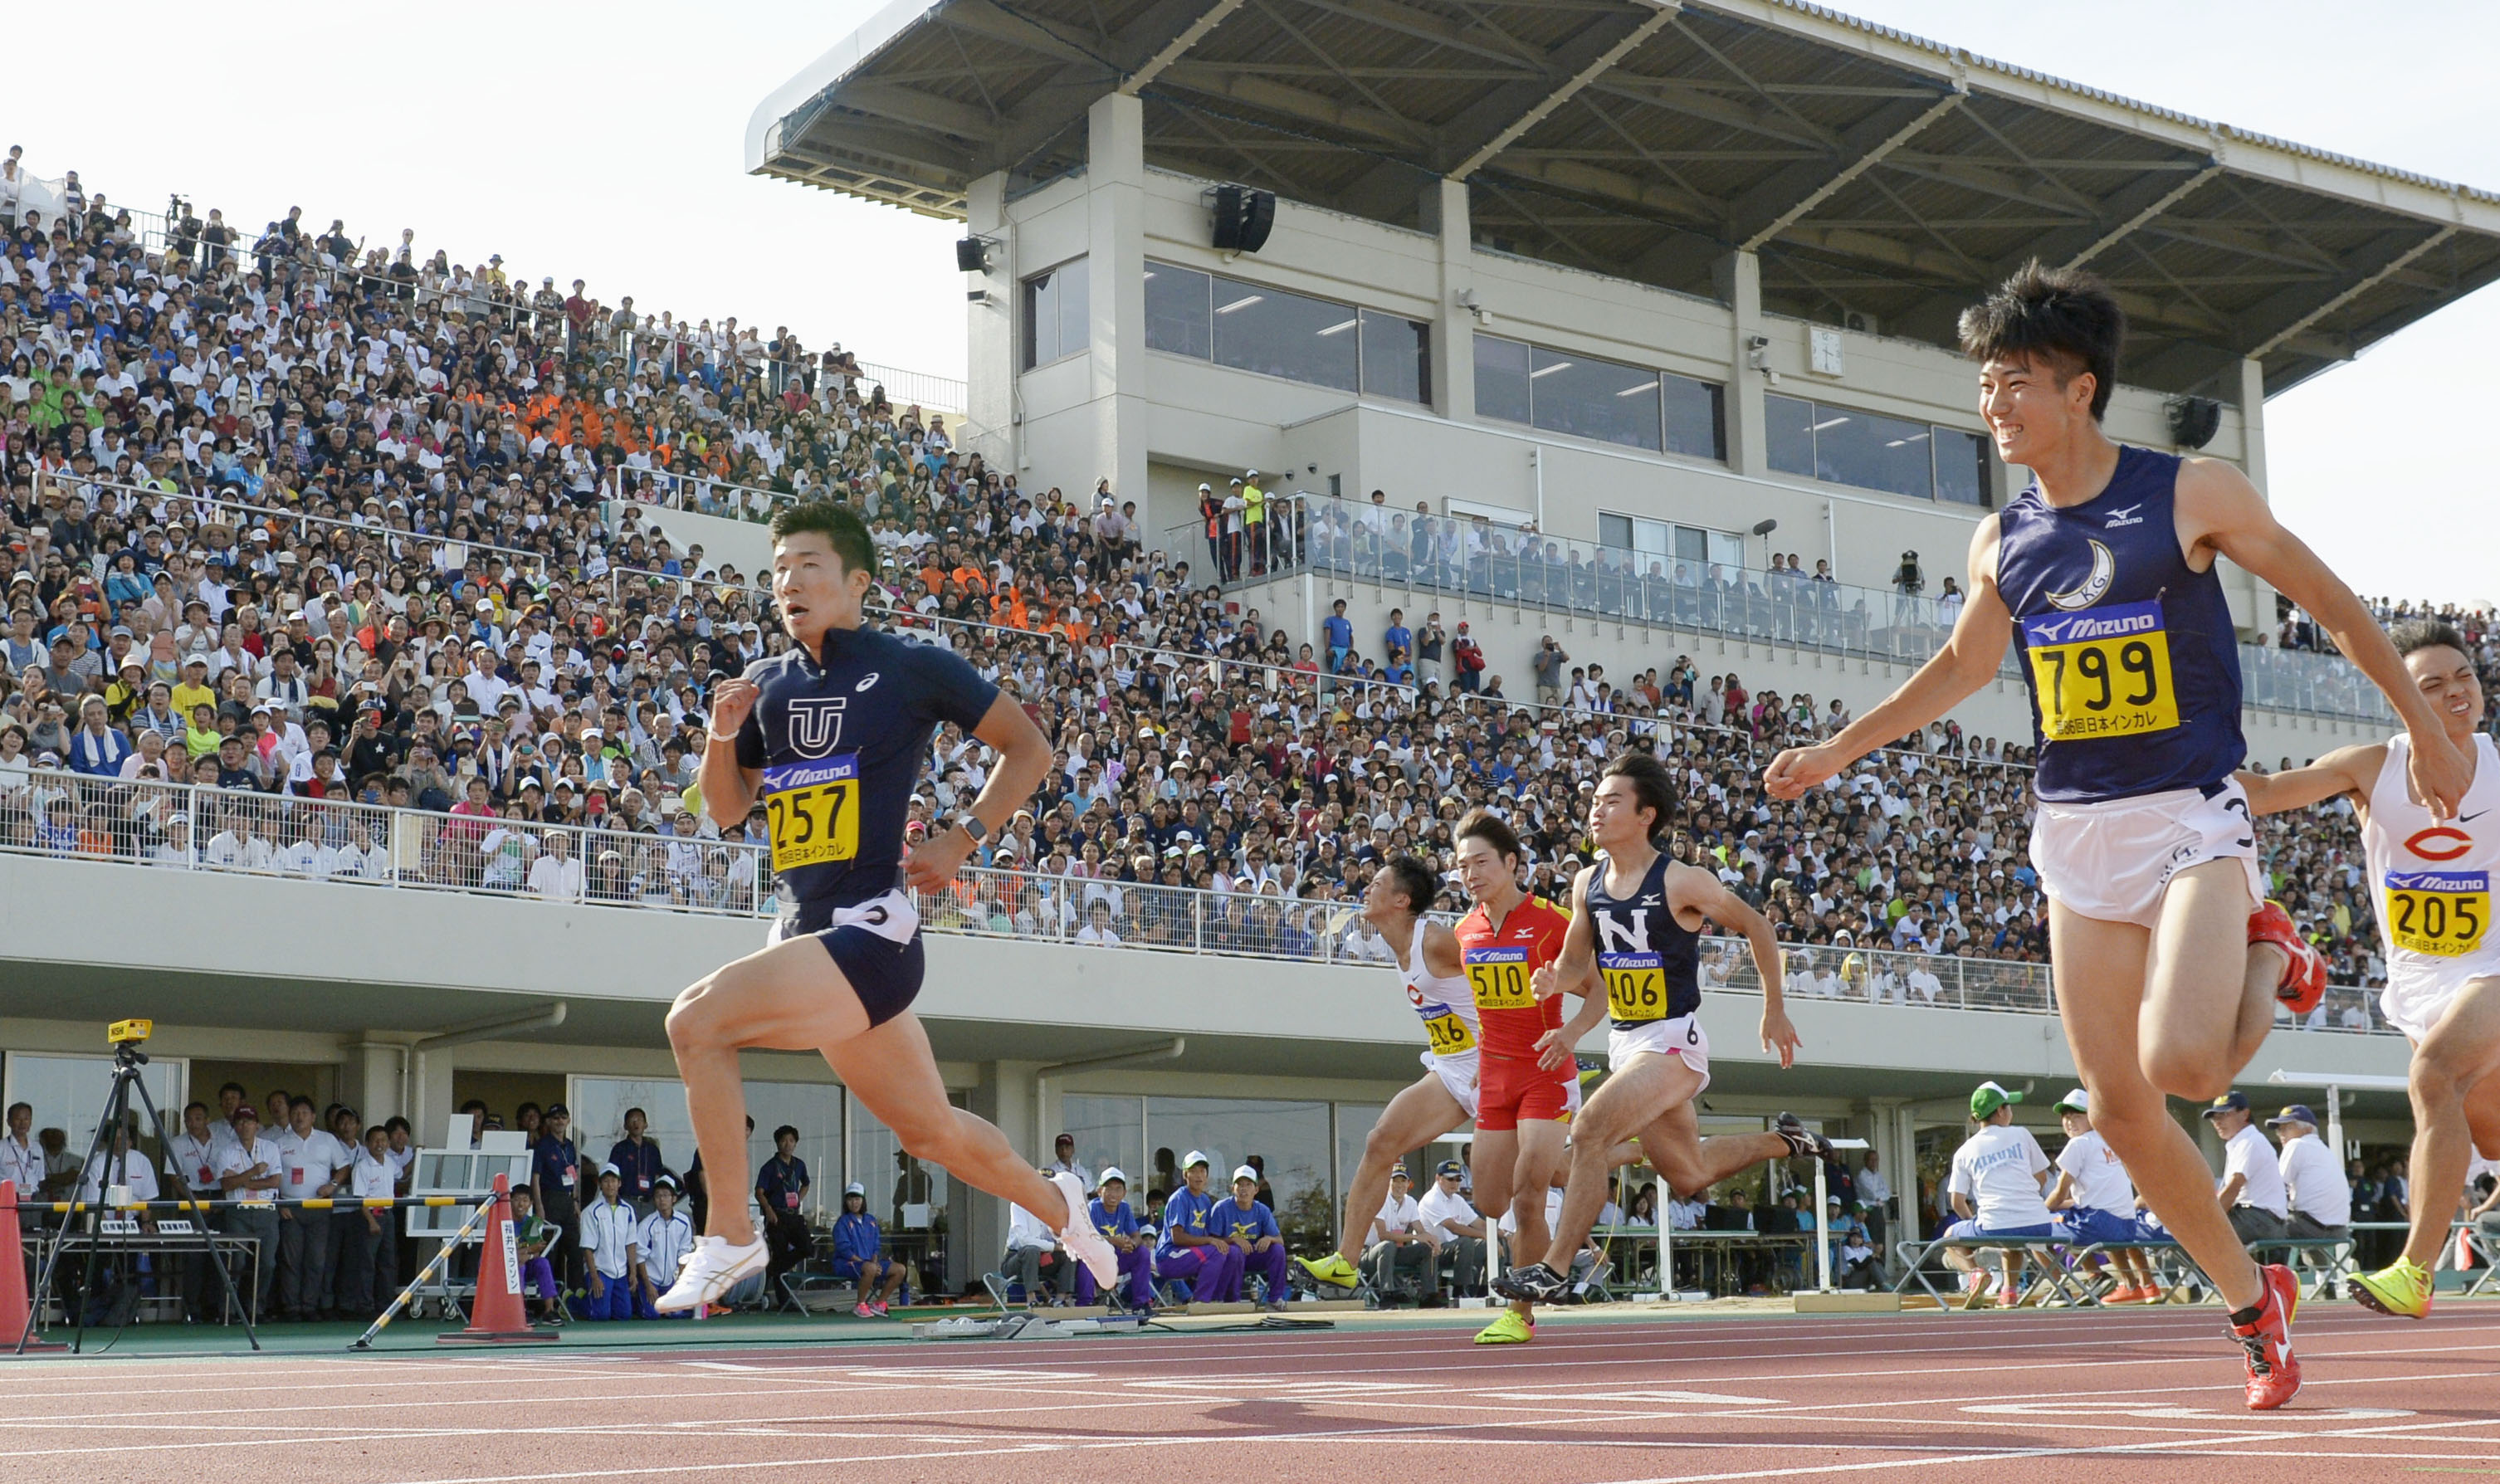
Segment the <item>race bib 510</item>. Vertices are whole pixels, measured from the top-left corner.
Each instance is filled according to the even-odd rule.
[[[1523,1009],[1534,1006],[1529,964],[1529,951],[1526,946],[1483,945],[1463,948],[1463,958],[1476,1004],[1480,1009]]]

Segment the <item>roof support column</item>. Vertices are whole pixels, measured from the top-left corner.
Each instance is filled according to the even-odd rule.
[[[986,295],[967,304],[967,419],[980,431],[971,444],[993,468],[1007,472],[1020,468],[1023,431],[1016,420],[1018,241],[1004,206],[1005,174],[994,171],[968,183],[966,234],[991,241],[987,272],[963,276],[967,293]]]
[[[2264,434],[2264,379],[2261,360],[2250,356],[2241,360],[2237,403],[2242,431],[2242,470],[2260,495],[2271,503]],[[2238,591],[2226,582],[2226,595],[2232,600],[2235,620],[2245,641],[2255,641],[2275,629],[2275,590],[2261,578],[2242,569],[2231,568],[2229,575],[2245,587]],[[2243,598],[2249,606],[2244,613],[2237,609]]]
[[[1434,317],[1431,352],[1432,408],[1444,417],[1457,421],[1472,421],[1475,415],[1472,343],[1476,324],[1475,312],[1462,304],[1462,296],[1472,294],[1472,246],[1468,187],[1463,179],[1437,178],[1428,187],[1424,203],[1426,223],[1438,235],[1439,295]]]
[[[1762,340],[1759,255],[1754,250],[1738,248],[1719,263],[1720,291],[1731,310],[1730,370],[1724,398],[1725,438],[1728,467],[1735,474],[1758,477],[1767,473],[1765,392],[1767,374],[1754,365],[1760,357],[1756,342]]]
[[[1145,176],[1141,100],[1133,94],[1111,93],[1095,101],[1088,115],[1087,210],[1088,214],[1091,408],[1074,415],[1091,416],[1094,462],[1089,466],[1037,472],[1036,484],[1055,482],[1069,490],[1107,475],[1119,499],[1136,501],[1147,530],[1158,531],[1188,516],[1188,511],[1153,510],[1148,499],[1145,389],[1149,382],[1144,341]]]

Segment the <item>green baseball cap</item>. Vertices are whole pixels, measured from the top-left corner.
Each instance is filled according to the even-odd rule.
[[[2001,1106],[2022,1102],[2023,1094],[2006,1089],[1992,1080],[1982,1083],[1973,1093],[1970,1100],[1970,1114],[1973,1119],[1985,1120]]]

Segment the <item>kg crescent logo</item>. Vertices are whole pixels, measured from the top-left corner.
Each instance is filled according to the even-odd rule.
[[[2435,862],[2452,861],[2462,856],[2472,848],[2474,842],[2471,836],[2451,826],[2435,825],[2416,833],[2404,841],[2406,850],[2422,859]]]
[[[2110,549],[2096,539],[2087,542],[2091,551],[2091,569],[2086,580],[2075,588],[2064,591],[2050,591],[2045,594],[2048,601],[2058,609],[2072,610],[2090,607],[2100,601],[2113,583],[2115,576],[2115,558]]]

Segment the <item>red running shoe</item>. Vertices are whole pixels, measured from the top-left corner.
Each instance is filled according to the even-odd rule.
[[[2298,1305],[2298,1281],[2289,1269],[2281,1265],[2264,1265],[2260,1270],[2264,1290],[2256,1306],[2231,1314],[2230,1334],[2247,1353],[2246,1405],[2253,1410],[2271,1410],[2285,1405],[2299,1392],[2301,1371],[2290,1341],[2289,1329]]]
[[[2277,989],[2278,999],[2296,1016],[2304,1015],[2319,1007],[2326,987],[2327,966],[2316,948],[2299,937],[2284,907],[2269,900],[2249,917],[2247,931],[2250,943],[2269,942],[2285,952],[2286,963]]]

